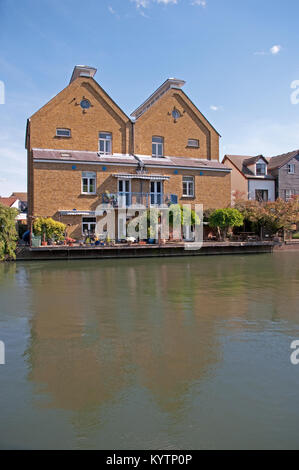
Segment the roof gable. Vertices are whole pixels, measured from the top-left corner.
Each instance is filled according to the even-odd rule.
[[[78,76],[68,85],[48,102],[37,111],[29,118],[30,120],[36,116],[41,114],[45,114],[51,110],[56,106],[60,105],[62,100],[67,97],[70,91],[74,90],[74,94],[80,86],[81,87],[91,90],[95,96],[101,97],[101,99],[104,99],[107,103],[120,118],[125,122],[130,121],[129,117],[125,113],[114,101],[108,94],[92,77]]]
[[[299,150],[297,150],[284,154],[280,155],[271,157],[269,161],[269,165],[268,166],[269,170],[279,169],[289,162],[290,160],[299,155]]]

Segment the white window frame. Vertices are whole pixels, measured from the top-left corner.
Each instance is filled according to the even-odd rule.
[[[190,138],[189,137],[187,146],[193,148],[200,148],[200,143],[199,139],[196,139]]]
[[[194,176],[183,176],[182,183],[182,193],[183,197],[195,197],[195,180]],[[184,186],[186,183],[186,192],[184,192]]]
[[[288,174],[295,174],[295,164],[288,164],[287,167]]]
[[[103,131],[99,132],[99,154],[104,155],[112,155],[112,133],[110,132],[106,132]],[[103,142],[104,146],[104,150],[101,150],[101,142]],[[101,135],[105,135],[107,137],[101,137]],[[111,137],[107,138],[108,134]]]
[[[267,164],[265,163],[256,163],[256,176],[266,176],[267,174]],[[258,168],[258,166],[263,166],[265,170],[265,172],[263,173],[258,174],[257,170]]]
[[[293,189],[286,189],[285,192],[285,200],[286,202],[290,201],[292,197],[296,195],[296,191]],[[289,193],[289,195],[286,194]]]
[[[69,138],[71,137],[71,130],[67,128],[56,128],[56,137]],[[59,132],[65,132],[65,134],[60,134],[59,136]]]
[[[155,158],[163,158],[164,156],[164,138],[160,136],[152,136],[152,157]],[[161,142],[154,142],[154,139],[161,139]],[[161,148],[161,154],[159,154],[159,148]]]
[[[163,181],[151,180],[149,181],[150,197],[150,206],[152,207],[156,207],[162,205],[163,201],[163,192],[164,190],[163,185]],[[158,187],[160,187],[160,190],[158,190]],[[152,188],[153,185],[153,190]]]
[[[95,233],[96,228],[96,217],[87,217],[83,216],[82,219],[82,228],[81,226],[82,231],[82,235],[84,235],[84,230],[83,226],[86,225],[88,226],[88,230],[87,228],[89,234],[94,233]],[[91,226],[94,225],[95,225],[94,230],[95,228],[95,230],[91,232]],[[84,219],[90,219],[90,221],[88,222],[84,221]],[[92,218],[92,222],[91,220]]]
[[[81,179],[81,194],[95,195],[96,193],[96,173],[94,172],[82,172]],[[87,180],[87,191],[84,191],[84,180]],[[92,182],[93,180],[94,190],[94,191],[89,190],[91,189]]]

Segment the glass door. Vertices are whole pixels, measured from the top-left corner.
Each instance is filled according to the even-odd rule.
[[[118,206],[121,207],[127,207],[131,205],[131,181],[128,179],[122,179],[118,180],[118,190],[119,202]]]
[[[150,201],[152,206],[157,205],[161,205],[162,203],[163,188],[162,183],[161,181],[151,181],[150,184]]]

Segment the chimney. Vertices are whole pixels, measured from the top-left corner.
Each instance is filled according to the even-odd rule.
[[[70,82],[71,83],[79,77],[89,77],[93,78],[95,75],[97,71],[97,69],[89,66],[79,65],[78,65],[74,67],[74,68]]]

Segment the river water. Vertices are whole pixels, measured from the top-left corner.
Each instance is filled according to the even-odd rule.
[[[0,339],[5,345],[5,365],[0,365],[0,448],[10,449],[242,449],[299,448],[299,366],[292,365],[290,344],[299,338],[299,252],[269,255],[226,256],[159,259],[32,262],[0,264]]]

